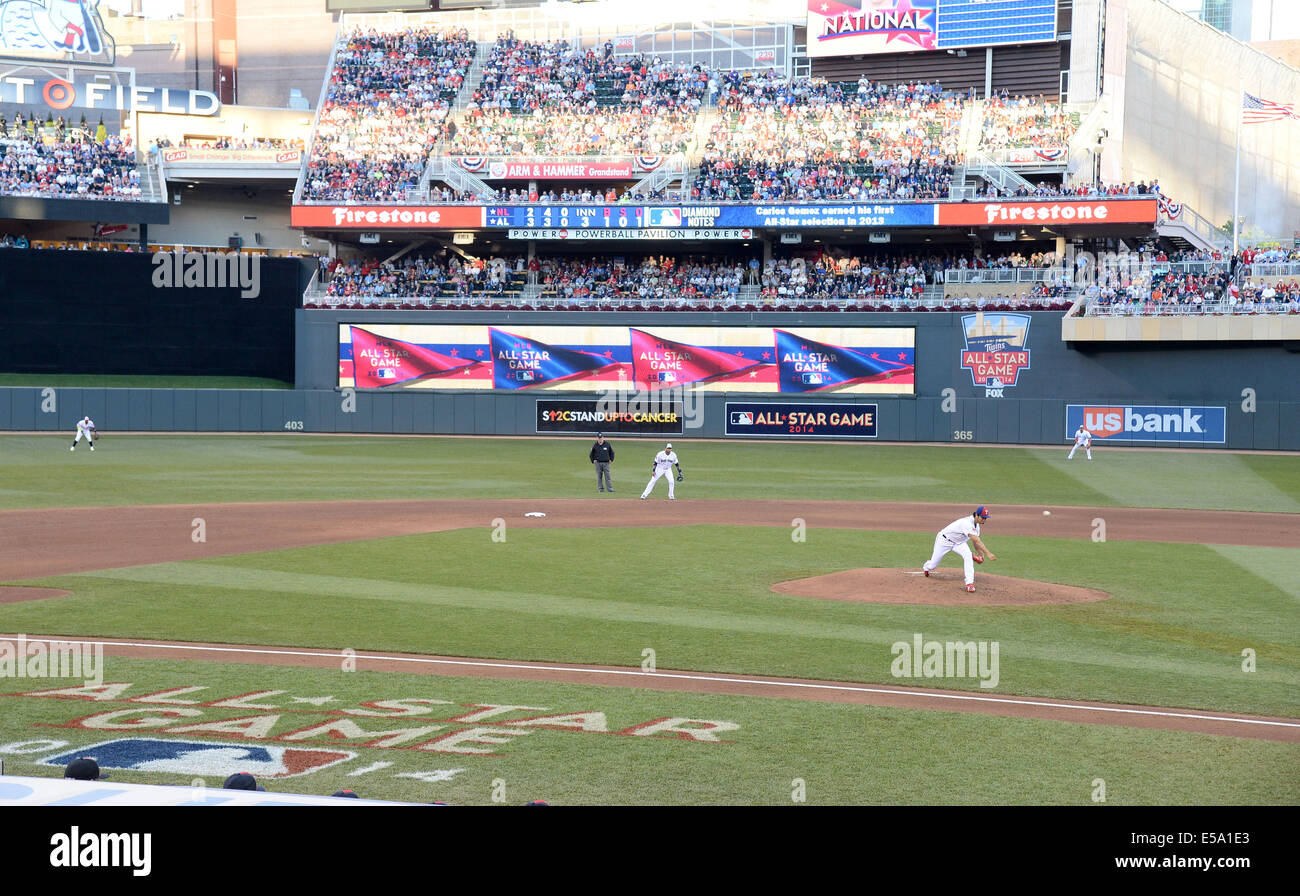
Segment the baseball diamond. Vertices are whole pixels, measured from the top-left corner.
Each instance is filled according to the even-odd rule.
[[[98,869],[193,882],[198,843],[268,889],[275,870],[340,885],[362,854],[497,869],[555,865],[553,845],[509,824],[438,826],[273,821],[267,813],[175,825],[113,815],[117,806],[848,806],[901,814],[865,828],[795,819],[759,855],[826,854],[839,833],[866,864],[899,871],[932,832],[944,839],[942,870],[996,866],[1040,880],[1154,857],[1169,867],[1266,867],[1286,828],[1254,813],[1300,800],[1300,254],[1294,5],[1123,0],[850,0],[671,7],[621,2],[275,3],[251,0],[188,11],[168,3],[0,1],[0,673],[0,806],[61,805],[11,826],[15,861],[57,873]],[[577,855],[618,859],[627,828],[600,815]],[[1068,823],[1012,811],[1077,806]]]

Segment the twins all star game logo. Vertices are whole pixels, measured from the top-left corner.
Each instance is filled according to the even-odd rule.
[[[112,65],[115,61],[115,41],[105,29],[98,8],[100,0],[0,0],[0,57],[87,64]]]
[[[1030,351],[1026,348],[1031,315],[1025,314],[978,312],[962,318],[966,346],[961,355],[961,366],[971,371],[973,383],[976,387],[984,386],[986,398],[1002,398],[1004,389],[1017,385],[1019,371],[1030,368]]]

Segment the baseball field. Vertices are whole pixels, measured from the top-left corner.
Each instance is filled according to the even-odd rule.
[[[217,786],[232,771],[251,771],[268,790],[458,804],[976,804],[1296,804],[1300,799],[1300,472],[1295,456],[1095,448],[1092,462],[1056,448],[780,443],[675,443],[686,477],[669,503],[665,483],[640,502],[658,441],[615,438],[614,494],[597,494],[586,439],[106,435],[92,454],[63,435],[0,435],[0,757],[8,774],[59,777],[69,756],[95,756],[116,781]],[[967,593],[956,554],[928,579],[919,574],[940,529],[983,503],[992,513],[981,537],[998,558],[976,567],[976,593]],[[73,642],[87,663],[74,676],[13,661],[21,638]]]

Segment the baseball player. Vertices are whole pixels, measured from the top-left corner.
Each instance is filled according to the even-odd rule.
[[[641,496],[642,500],[647,499],[659,477],[667,476],[669,495],[669,500],[675,500],[674,489],[675,482],[672,473],[672,468],[676,465],[678,482],[682,477],[682,471],[672,445],[668,443],[665,448],[656,455],[652,465],[653,475]]]
[[[1092,438],[1092,434],[1081,424],[1075,434],[1075,439],[1074,446],[1069,454],[1067,459],[1072,459],[1079,447],[1084,447],[1086,452],[1087,459],[1092,460],[1091,456],[1090,447]]]
[[[94,444],[95,424],[87,415],[77,422],[76,427],[76,433],[70,451],[74,451],[77,444],[84,435],[92,452],[94,451]]]
[[[988,520],[989,514],[986,506],[978,506],[971,516],[958,519],[943,530],[936,536],[933,556],[922,568],[924,575],[928,578],[932,570],[936,569],[944,555],[950,551],[957,553],[963,559],[966,588],[967,592],[974,592],[974,564],[983,562],[985,554],[991,560],[998,559],[980,540],[980,525]],[[967,544],[969,540],[981,553],[974,556]]]

